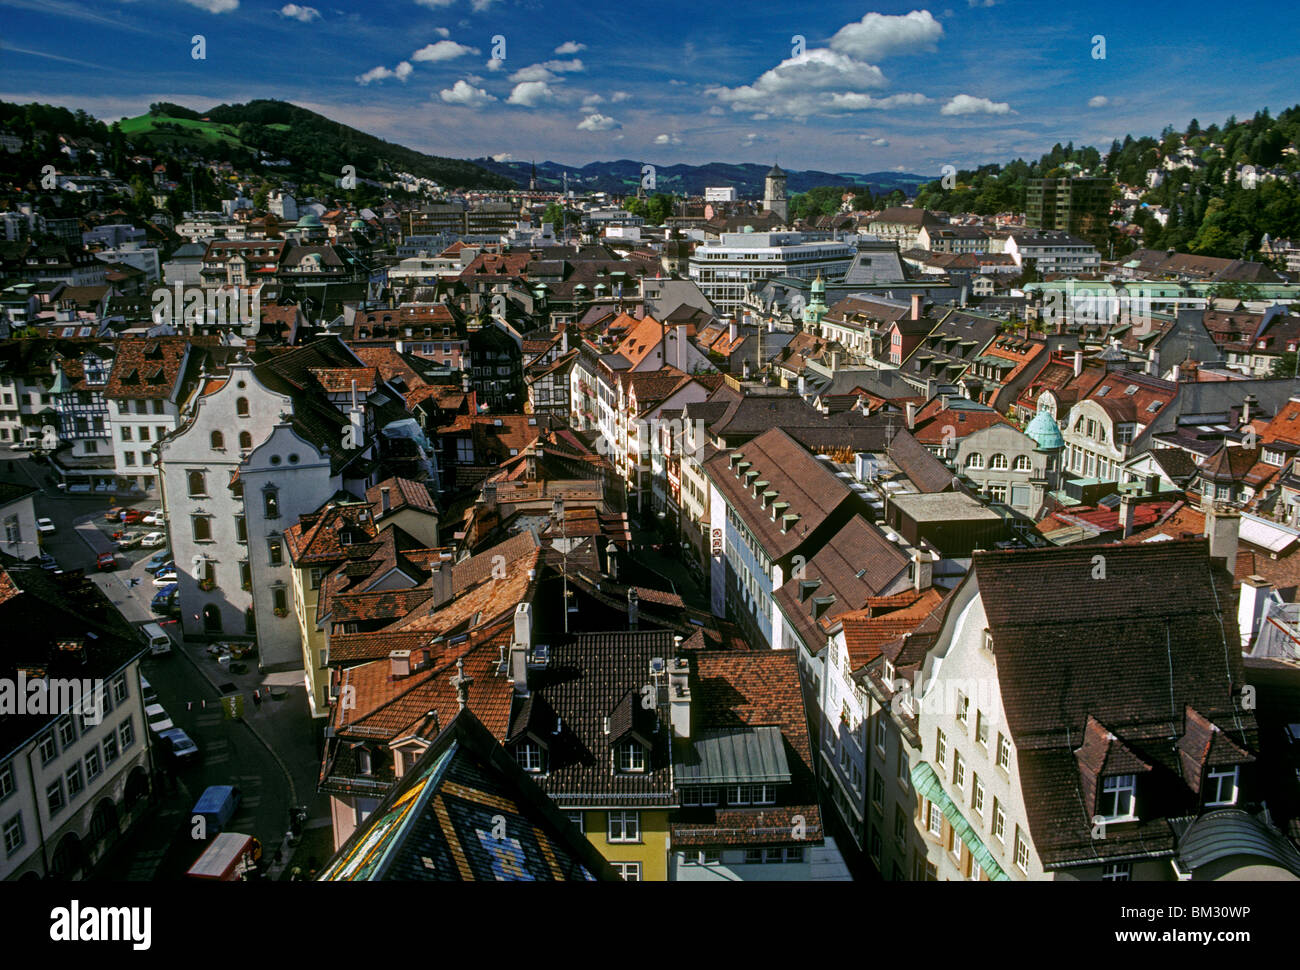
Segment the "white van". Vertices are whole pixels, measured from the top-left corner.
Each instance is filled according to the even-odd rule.
[[[158,623],[146,623],[141,628],[142,633],[153,655],[170,654],[172,649],[172,640]]]

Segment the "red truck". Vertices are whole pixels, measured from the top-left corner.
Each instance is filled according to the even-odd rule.
[[[250,868],[262,857],[262,844],[254,837],[240,833],[226,832],[218,835],[188,871],[186,875],[192,878],[219,881],[237,881],[245,869]]]

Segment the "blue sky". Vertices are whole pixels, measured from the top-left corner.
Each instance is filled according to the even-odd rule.
[[[1268,107],[1275,112],[1300,100],[1299,5],[1283,2],[1048,2],[1044,0],[953,0],[924,7],[914,3],[720,4],[663,0],[645,4],[566,0],[400,0],[374,3],[274,3],[251,0],[0,0],[0,100],[50,102],[84,109],[107,121],[144,112],[151,101],[166,100],[196,108],[266,97],[288,100],[387,139],[441,155],[551,159],[571,164],[625,157],[657,164],[745,161],[836,171],[906,170],[932,175],[945,163],[962,167],[1043,153],[1056,141],[1107,146],[1114,136],[1152,134],[1197,117],[1203,125]],[[193,35],[204,36],[206,59],[192,58]],[[504,38],[504,59],[492,57],[497,35]]]

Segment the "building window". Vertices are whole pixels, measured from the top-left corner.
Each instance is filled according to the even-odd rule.
[[[638,862],[614,862],[610,863],[624,881],[641,881],[641,864]]]
[[[112,682],[112,693],[115,705],[119,705],[126,701],[128,694],[126,676],[124,673],[116,676]]]
[[[957,721],[965,727],[969,727],[969,698],[963,693],[959,691],[957,693]]]
[[[368,776],[373,774],[373,761],[371,753],[369,749],[363,746],[357,749],[357,764],[360,774]]]
[[[966,778],[966,768],[964,759],[959,751],[954,750],[953,783],[958,789],[964,791]]]
[[[10,796],[14,792],[15,787],[12,764],[8,763],[0,767],[0,802],[2,802]]]
[[[272,590],[273,602],[273,609],[281,614],[287,612],[287,593],[284,587],[277,587]]]
[[[540,747],[535,741],[525,740],[516,745],[516,760],[524,771],[532,773],[542,772],[542,756]]]
[[[726,788],[727,802],[729,806],[744,806],[750,804],[750,792],[748,786],[730,786]]]
[[[1017,867],[1023,872],[1027,874],[1029,862],[1029,846],[1027,841],[1024,836],[1022,831],[1018,825],[1016,829],[1015,852],[1015,862]]]
[[[875,742],[877,747],[882,753],[886,750],[887,734],[887,725],[885,716],[883,710],[877,715],[876,732],[876,737]]]
[[[1014,464],[1014,470],[1018,472],[1029,472],[1032,468],[1030,459],[1024,455],[1020,455],[1016,457]]]
[[[992,470],[1005,470],[1010,466],[1006,455],[1000,453],[996,453],[990,457],[989,468]]]
[[[75,742],[77,735],[76,727],[73,718],[66,716],[59,721],[58,728],[58,733],[60,744],[66,749]]]
[[[984,469],[984,460],[981,453],[973,452],[967,456],[966,465],[967,469]]]
[[[283,546],[280,538],[272,538],[268,540],[268,547],[269,563],[273,566],[279,566],[283,564]]]
[[[247,543],[247,530],[246,517],[243,515],[235,515],[235,527],[236,539],[238,542]]]
[[[897,779],[901,787],[906,791],[910,786],[910,759],[907,753],[900,748],[899,754]]]
[[[225,446],[223,433],[219,430],[214,430],[210,436],[210,445],[213,450],[224,450]]]
[[[63,780],[59,778],[48,786],[46,792],[48,812],[49,817],[54,818],[65,806],[65,802]]]
[[[236,400],[236,414],[240,417],[249,417],[249,404],[247,398],[241,397]]]
[[[211,530],[211,522],[209,517],[196,515],[191,517],[193,537],[194,541],[199,542],[206,542],[211,541],[212,537]]]
[[[264,490],[264,505],[265,517],[268,519],[274,519],[278,518],[280,514],[278,502],[278,490],[273,488]]]
[[[946,738],[942,729],[937,729],[936,734],[935,763],[942,768],[946,767],[947,753]]]
[[[134,744],[135,738],[133,723],[132,718],[130,716],[119,726],[119,735],[122,749],[126,749]]]
[[[1005,812],[999,800],[995,798],[994,802],[992,831],[995,838],[1000,842],[1005,844],[1005,829],[1006,817]]]
[[[23,828],[21,813],[5,821],[3,833],[6,856],[11,855],[25,844],[25,836]]]
[[[1009,772],[1010,764],[1010,746],[1009,739],[1000,732],[998,737],[997,758],[997,766]]]
[[[570,812],[566,813],[568,820],[576,826],[581,833],[585,834],[585,819],[584,812]]]
[[[977,711],[976,720],[976,739],[978,744],[987,750],[989,730],[987,718],[981,712]]]
[[[205,478],[205,472],[198,470],[191,470],[187,472],[188,493],[190,497],[207,497]]]
[[[90,750],[85,756],[84,761],[86,768],[87,779],[92,780],[100,774],[101,770],[101,761],[98,747]]]
[[[979,778],[978,773],[973,773],[972,781],[973,783],[972,808],[978,815],[983,816],[984,798],[984,786],[983,781]]]
[[[609,811],[608,816],[608,841],[612,843],[636,843],[640,841],[639,811]]]
[[[618,747],[618,770],[626,772],[644,772],[646,767],[645,750],[643,746],[635,741],[626,741]]]
[[[1132,873],[1132,863],[1122,862],[1120,863],[1108,863],[1103,866],[1102,875],[1102,881],[1131,881]]]
[[[927,828],[931,835],[938,836],[942,834],[942,813],[939,807],[932,802],[927,801]]]
[[[67,785],[68,797],[70,801],[76,798],[84,788],[81,763],[77,762],[68,769],[65,774],[65,778]]]
[[[39,746],[39,750],[42,766],[48,765],[58,755],[58,750],[53,732],[49,732],[40,739]]]
[[[883,805],[884,789],[883,779],[878,772],[873,771],[872,801],[875,808],[879,811]]]
[[[104,739],[103,746],[105,766],[110,765],[118,759],[119,755],[118,742],[115,734],[110,733]]]
[[[1099,801],[1100,813],[1109,821],[1135,819],[1135,796],[1136,774],[1110,776],[1103,779],[1102,792]]]
[[[253,442],[251,433],[247,431],[241,431],[239,434],[239,447],[241,451],[246,451],[251,450],[253,446]]]
[[[1233,766],[1228,768],[1212,769],[1208,774],[1206,785],[1207,806],[1217,806],[1234,805],[1237,799],[1238,766]]]

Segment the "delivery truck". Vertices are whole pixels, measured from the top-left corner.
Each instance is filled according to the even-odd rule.
[[[192,809],[192,816],[202,816],[206,821],[207,833],[209,837],[220,832],[235,814],[241,801],[241,793],[238,787],[226,785],[209,786],[202,794]]]
[[[236,881],[256,865],[262,854],[261,842],[249,835],[231,832],[221,834],[212,842],[188,871],[187,876],[191,878],[219,881]]]

